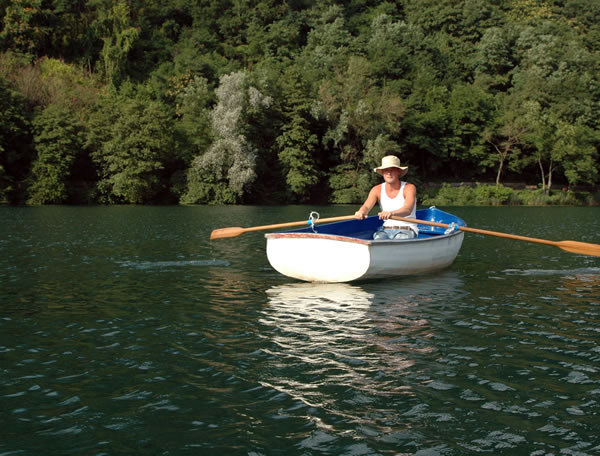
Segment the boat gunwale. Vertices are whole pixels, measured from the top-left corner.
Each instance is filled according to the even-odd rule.
[[[371,240],[363,239],[354,237],[335,234],[287,232],[275,233],[268,233],[264,235],[268,239],[297,239],[301,238],[312,239],[322,239],[359,244],[371,246],[374,245],[403,245],[421,242],[430,242],[435,240],[446,239],[463,233],[461,230],[457,230],[447,234],[437,234],[424,238],[401,239],[395,240],[391,239]]]

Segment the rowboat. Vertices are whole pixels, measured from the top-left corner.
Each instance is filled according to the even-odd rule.
[[[399,240],[373,240],[373,233],[384,223],[375,215],[362,220],[349,220],[319,225],[314,223],[305,228],[281,232],[265,234],[267,244],[266,248],[268,260],[274,269],[285,276],[309,282],[349,282],[421,274],[443,269],[453,263],[462,245],[464,234],[458,227],[465,227],[466,223],[458,217],[434,207],[417,210],[416,216],[419,232],[418,238]],[[439,223],[449,225],[448,229],[419,223],[419,220]]]

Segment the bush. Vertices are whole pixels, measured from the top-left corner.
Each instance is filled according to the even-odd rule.
[[[502,186],[478,185],[473,191],[473,196],[475,201],[475,205],[492,205],[496,206],[498,205],[509,204],[513,198],[514,191],[510,188]]]
[[[533,206],[556,205],[582,205],[587,206],[600,204],[600,191],[594,195],[588,192],[562,191],[556,191],[546,194],[542,189],[532,190],[514,190],[508,187],[491,185],[479,185],[472,187],[466,185],[456,186],[445,184],[437,191],[428,188],[424,188],[421,204],[427,206],[435,205],[440,206],[496,205],[524,205]]]
[[[448,184],[444,184],[437,193],[437,194],[431,197],[425,197],[422,202],[423,205],[429,206],[433,205],[438,206],[463,206],[475,204],[474,191],[471,187],[465,186],[452,186]]]
[[[69,108],[77,112],[84,110],[94,105],[98,98],[99,89],[95,80],[87,75],[82,69],[53,58],[42,58],[35,63],[15,53],[7,52],[0,55],[0,76],[9,81],[18,92],[22,94],[29,108],[40,107],[44,108],[50,105],[57,105]]]
[[[548,194],[540,188],[536,190],[523,190],[518,193],[519,204],[531,206],[558,205],[577,205],[588,206],[597,205],[599,202],[598,195],[595,196],[588,192],[564,191],[552,191]]]

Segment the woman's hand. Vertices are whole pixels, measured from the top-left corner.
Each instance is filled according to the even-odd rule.
[[[359,210],[355,212],[354,217],[357,219],[363,219],[367,217],[367,214],[366,214],[359,209]]]
[[[379,218],[383,220],[387,220],[391,218],[394,215],[392,211],[383,211],[379,212]]]

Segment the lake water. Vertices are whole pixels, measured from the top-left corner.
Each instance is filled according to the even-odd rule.
[[[313,284],[297,282],[279,275],[267,263],[263,232],[247,233],[235,238],[209,241],[210,231],[219,227],[265,225],[306,219],[313,209],[325,217],[353,214],[356,206],[287,207],[0,207],[0,455],[406,455],[599,455],[600,445],[600,258],[575,255],[554,247],[467,233],[459,256],[451,267],[434,275],[354,284]],[[600,243],[600,208],[447,207],[472,227],[546,239]]]

